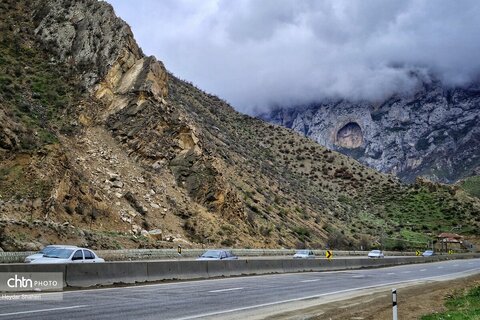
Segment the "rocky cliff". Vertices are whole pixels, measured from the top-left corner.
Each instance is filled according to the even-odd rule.
[[[425,176],[432,180],[450,183],[479,172],[480,158],[480,86],[474,85],[464,88],[446,88],[437,81],[426,82],[411,96],[393,96],[379,103],[362,102],[358,103],[342,100],[324,102],[305,107],[280,109],[261,116],[265,120],[290,128],[316,141],[322,145],[350,156],[369,166],[382,172],[394,174],[406,181],[412,182],[418,176]]]
[[[0,242],[3,250],[34,249],[48,243],[72,243],[95,248],[201,246],[276,247],[352,247],[378,244],[381,238],[403,236],[405,241],[425,241],[432,233],[464,223],[461,231],[476,236],[480,225],[480,202],[456,188],[419,181],[413,186],[403,185],[392,176],[379,173],[291,131],[236,112],[225,102],[168,73],[163,64],[154,57],[146,57],[138,47],[127,24],[116,17],[112,8],[106,2],[93,0],[11,1],[0,3]],[[351,127],[343,133],[344,140],[353,145],[364,142],[348,137],[358,129]]]

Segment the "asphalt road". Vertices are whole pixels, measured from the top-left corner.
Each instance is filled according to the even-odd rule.
[[[354,295],[366,290],[371,290],[378,287],[392,287],[408,283],[416,283],[420,281],[432,281],[465,276],[480,273],[480,258],[479,259],[455,260],[434,263],[407,265],[387,268],[330,272],[314,272],[230,278],[157,284],[128,287],[64,292],[62,301],[4,301],[0,301],[0,319],[159,319],[251,319],[260,318],[278,312],[322,303],[333,297],[340,298]]]

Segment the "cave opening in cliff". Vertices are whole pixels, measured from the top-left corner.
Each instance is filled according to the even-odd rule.
[[[336,144],[342,147],[351,149],[360,147],[363,143],[363,133],[361,128],[359,124],[355,122],[350,122],[345,125],[337,132],[336,139]]]

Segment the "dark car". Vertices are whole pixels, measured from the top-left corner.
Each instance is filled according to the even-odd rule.
[[[197,260],[234,260],[238,259],[238,257],[234,255],[231,251],[227,250],[208,250],[200,256]]]

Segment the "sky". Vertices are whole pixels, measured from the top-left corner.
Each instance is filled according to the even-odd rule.
[[[432,76],[444,82],[446,86],[463,86],[478,78],[480,70],[480,0],[470,0],[249,0],[108,0],[113,6],[116,13],[130,25],[137,41],[146,55],[155,55],[175,76],[193,83],[206,92],[214,94],[227,101],[237,110],[251,114],[265,111],[272,107],[302,105],[329,99],[339,99],[380,101],[395,93],[408,94],[414,91],[419,81],[428,81]]]

